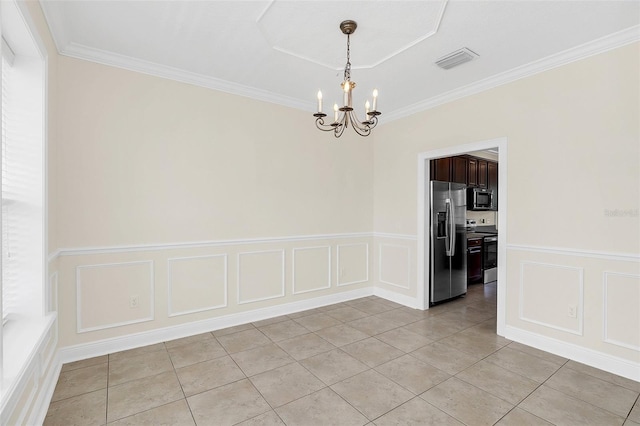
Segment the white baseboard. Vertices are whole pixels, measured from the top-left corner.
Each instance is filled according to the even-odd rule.
[[[337,293],[325,296],[259,309],[168,327],[82,344],[59,348],[59,358],[61,363],[66,363],[149,345],[180,338],[230,327],[315,308],[373,295],[375,291],[370,287]]]
[[[573,344],[520,329],[507,325],[505,328],[505,338],[566,358],[636,381],[640,382],[640,363],[628,360]]]
[[[399,304],[415,309],[419,309],[419,304],[417,298],[400,294],[380,287],[376,287],[372,290],[374,295]]]

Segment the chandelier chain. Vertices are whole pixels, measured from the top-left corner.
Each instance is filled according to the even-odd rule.
[[[351,35],[347,34],[347,62],[345,66],[344,77],[345,81],[350,81],[350,73],[351,69],[350,56],[350,36]]]

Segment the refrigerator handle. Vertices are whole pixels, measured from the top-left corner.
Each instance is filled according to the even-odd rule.
[[[450,242],[450,252],[451,252],[450,256],[455,256],[456,229],[455,218],[455,205],[453,201],[453,199],[450,204],[451,204],[450,213],[450,231],[449,233],[451,241]]]
[[[450,234],[452,217],[451,212],[451,200],[446,198],[445,203],[445,207],[446,211],[445,218],[445,250],[447,256],[452,256],[451,237],[451,232]]]

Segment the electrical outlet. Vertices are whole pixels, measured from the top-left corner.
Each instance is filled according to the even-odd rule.
[[[569,305],[568,308],[568,316],[572,318],[576,318],[577,316],[577,309],[576,305]]]
[[[133,309],[136,308],[138,308],[139,304],[139,297],[136,295],[131,295],[130,298],[129,303],[129,307]]]

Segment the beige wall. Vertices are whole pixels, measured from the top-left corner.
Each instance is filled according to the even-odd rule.
[[[640,311],[638,303],[640,237],[640,113],[639,44],[635,43],[514,82],[381,126],[376,133],[374,160],[374,229],[381,234],[417,235],[417,159],[419,153],[479,141],[507,137],[507,263],[500,268],[507,268],[506,294],[507,305],[506,326],[512,336],[528,336],[530,342],[540,337],[574,344],[579,348],[634,362],[640,361]],[[611,324],[625,324],[626,331],[617,330],[618,336],[611,339]],[[417,288],[415,282],[403,293],[416,296]],[[570,304],[578,310],[575,318],[567,315]],[[615,303],[626,299],[625,309],[614,309]],[[404,246],[413,250],[416,244],[406,237]],[[379,286],[392,290],[390,286],[377,282]]]
[[[62,95],[58,104],[60,148],[55,162],[59,168],[58,203],[59,248],[132,245],[372,231],[372,142],[349,135],[336,141],[331,135],[315,130],[312,114],[168,80],[66,57],[59,57],[58,89]]]

